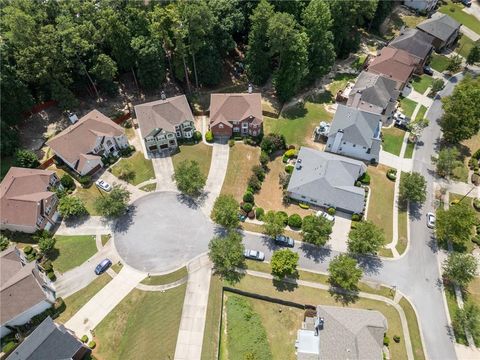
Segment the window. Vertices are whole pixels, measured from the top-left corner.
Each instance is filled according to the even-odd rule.
[[[356,144],[353,144],[353,147],[356,147]]]
[[[224,125],[223,124],[219,124],[218,128],[219,127],[221,129],[223,129]]]
[[[181,137],[181,132],[177,131],[176,134],[177,137]]]
[[[248,123],[244,122],[246,123],[242,123],[242,128],[245,128],[243,129],[248,128]]]
[[[302,199],[306,199],[306,197],[305,196],[301,196]]]
[[[369,147],[366,153],[369,154],[370,154],[371,150]]]
[[[343,142],[343,145],[347,144],[345,143],[347,142]]]

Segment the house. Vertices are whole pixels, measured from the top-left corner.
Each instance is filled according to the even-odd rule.
[[[55,289],[50,281],[43,272],[40,271],[36,261],[27,262],[22,252],[14,246],[11,246],[0,253],[0,319],[1,325],[0,336],[2,337],[10,333],[9,327],[26,324],[33,316],[41,313],[52,306],[55,301]]]
[[[402,31],[400,35],[393,39],[389,44],[389,46],[396,49],[400,49],[405,51],[418,60],[418,63],[416,71],[418,73],[423,73],[423,68],[433,52],[433,45],[432,45],[434,38],[430,35],[417,29],[406,28]]]
[[[54,171],[11,167],[0,184],[0,229],[30,233],[43,229],[50,230],[60,216],[57,211],[58,199],[54,191],[59,184],[59,180]]]
[[[62,325],[57,324],[48,316],[29,336],[25,338],[21,344],[7,357],[7,360],[38,360],[43,359],[64,360],[68,359],[77,360],[85,359],[91,352],[89,348],[75,337],[73,334]]]
[[[412,9],[416,10],[420,12],[429,12],[433,10],[436,6],[438,2],[438,0],[404,0],[404,5]]]
[[[210,129],[215,137],[248,136],[257,136],[261,134],[263,130],[263,120],[261,100],[261,93],[233,93],[231,94],[212,94],[210,105]]]
[[[166,150],[171,152],[177,149],[179,139],[192,139],[195,133],[194,118],[185,94],[168,98],[162,92],[162,98],[156,101],[142,104],[135,106],[135,112],[140,129],[147,151],[152,152],[158,152]]]
[[[407,83],[408,83],[415,70],[420,66],[419,60],[410,55],[409,53],[403,50],[387,46],[381,49],[378,56],[371,59],[367,65],[368,72],[381,75],[396,81],[398,90],[402,91]]]
[[[382,115],[375,113],[338,104],[337,110],[331,125],[325,150],[330,152],[355,158],[374,163],[378,161],[381,148],[381,141]]]
[[[433,14],[431,18],[424,21],[417,25],[417,29],[421,30],[423,32],[432,36],[433,40],[432,44],[437,52],[441,51],[444,49],[451,47],[451,45],[455,43],[460,33],[461,24],[456,21],[448,15],[437,12]]]
[[[362,71],[358,77],[356,82],[351,90],[350,90],[346,105],[350,107],[382,115],[381,119],[384,124],[388,124],[392,122],[394,110],[396,109],[399,92],[396,88],[396,82],[393,80],[377,74]]]
[[[363,188],[354,186],[356,181],[366,170],[365,164],[359,161],[329,153],[319,151],[306,147],[302,147],[299,152],[288,186],[287,191],[289,197],[301,202],[305,202],[315,205],[325,207],[332,207],[338,210],[350,213],[362,213],[364,209],[365,197],[365,191]]]
[[[69,127],[47,142],[47,145],[54,151],[55,155],[68,165],[69,167],[81,176],[93,174],[102,167],[102,157],[112,155],[116,156],[119,150],[128,147],[128,141],[123,128],[97,110],[93,110],[84,116],[77,122]]]
[[[375,359],[379,360],[383,359],[383,339],[388,326],[386,318],[379,311],[319,305],[316,309],[315,317],[306,316],[301,328],[297,332],[296,348],[297,360],[318,360],[322,359],[351,360]]]

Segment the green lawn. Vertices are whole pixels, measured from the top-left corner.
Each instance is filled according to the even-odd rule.
[[[58,253],[53,262],[54,269],[62,273],[67,271],[82,264],[97,252],[95,236],[91,235],[63,236],[59,235],[54,237],[56,240],[55,249]]]
[[[96,278],[96,279],[84,288],[80,290],[68,297],[64,299],[66,307],[65,311],[61,313],[59,317],[54,320],[58,322],[63,323],[67,321],[79,310],[97,293],[107,284],[113,279],[106,273],[104,273]]]
[[[191,161],[192,160],[197,161],[199,164],[201,172],[207,177],[210,167],[212,152],[212,147],[204,144],[205,143],[199,143],[195,145],[181,145],[179,148],[179,152],[172,156],[172,159],[175,170],[181,162],[185,160]]]
[[[467,58],[468,55],[471,50],[475,45],[475,42],[467,36],[466,35],[462,35],[459,40],[455,49],[456,52],[465,58]]]
[[[408,327],[412,344],[413,351],[415,360],[421,360],[425,359],[425,356],[421,339],[420,332],[416,315],[414,310],[411,304],[407,299],[403,297],[400,301],[399,304],[402,308],[404,310],[408,325]]]
[[[390,127],[392,128],[382,129],[383,140],[382,145],[383,150],[387,152],[391,153],[397,156],[401,154],[400,153],[405,133],[406,132],[395,127]]]
[[[354,81],[354,79],[358,76],[355,74],[341,73],[337,73],[334,78],[332,82],[333,83],[328,84],[326,87],[334,97],[336,96],[337,92],[343,90],[346,86],[349,81]]]
[[[201,360],[206,360],[217,359],[218,350],[218,344],[220,333],[220,329],[222,310],[222,280],[217,276],[213,275],[211,278],[208,301],[206,319],[203,341]]]
[[[133,179],[127,181],[133,185],[137,185],[145,181],[155,178],[154,170],[153,168],[152,161],[145,158],[142,152],[135,152],[131,157],[121,159],[118,163],[114,165],[111,169],[112,174],[118,177],[121,173],[123,169],[128,166],[135,172]]]
[[[480,21],[474,16],[467,13],[463,11],[464,5],[457,3],[453,3],[449,0],[448,3],[442,6],[437,10],[440,12],[446,14],[450,16],[457,21],[470,29],[480,35]]]
[[[430,63],[429,65],[435,70],[439,72],[444,72],[447,68],[449,64],[449,58],[443,55],[440,55],[433,52]]]
[[[447,305],[451,319],[453,319],[458,308],[455,293],[453,288],[451,285],[447,285],[446,287],[445,285],[445,294],[447,302]],[[455,338],[456,342],[464,345],[468,345],[467,340],[464,332],[463,329],[457,329],[457,331],[454,331]]]
[[[105,193],[96,186],[94,184],[88,188],[82,188],[81,186],[77,186],[74,195],[82,200],[85,204],[87,210],[90,215],[95,216],[99,215],[95,208],[94,204],[96,199],[100,196],[104,196]]]
[[[427,109],[424,105],[420,105],[420,107],[416,115],[416,118],[414,119],[422,119],[424,118],[427,111]]]
[[[131,292],[103,320],[95,329],[95,340],[97,344],[94,353],[95,358],[112,360],[121,359],[173,359],[174,355],[185,293],[186,285],[183,285],[164,292],[148,292],[135,289]]]
[[[420,76],[414,76],[413,79],[412,83],[414,90],[422,94],[424,94],[427,89],[427,88],[431,86],[433,82],[433,78],[430,76],[424,74]]]
[[[331,122],[333,115],[325,110],[324,104],[320,103],[307,102],[303,105],[299,105],[289,109],[281,114],[281,116],[277,119],[265,117],[264,125],[266,134],[274,132],[275,133],[279,133],[284,135],[288,144],[293,144],[299,146],[308,145],[313,135],[314,128],[322,121]]]
[[[187,268],[183,267],[171,273],[164,275],[152,276],[148,277],[141,281],[142,284],[149,285],[160,285],[169,284],[171,283],[182,279],[188,275]]]
[[[416,107],[417,103],[417,102],[407,98],[402,98],[400,101],[400,106],[402,110],[402,111],[407,117],[411,118],[414,111]]]
[[[415,149],[415,144],[409,141],[408,140],[407,145],[404,155],[404,159],[405,158],[409,159],[413,157],[414,147]]]
[[[407,247],[408,243],[408,218],[407,209],[400,206],[398,210],[398,242],[396,248],[398,252],[400,255],[404,253]],[[402,173],[402,177],[404,175],[403,171]]]
[[[111,239],[111,234],[103,234],[105,235],[101,235],[101,238],[102,246],[105,246],[107,242]]]

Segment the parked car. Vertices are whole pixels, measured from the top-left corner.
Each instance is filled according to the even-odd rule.
[[[318,211],[317,211],[315,215],[318,217],[322,217],[328,220],[329,221],[333,222],[335,221],[335,217],[331,215],[324,211],[320,210]]]
[[[407,116],[402,113],[398,111],[394,114],[395,127],[396,126],[400,128],[405,129],[406,129],[408,124],[410,120]]]
[[[247,249],[245,249],[244,252],[244,257],[248,259],[256,260],[260,261],[264,261],[265,257],[265,255],[263,252],[255,250]]]
[[[423,72],[428,75],[431,76],[433,76],[433,69],[429,66],[424,66],[423,68]]]
[[[427,214],[427,227],[433,229],[435,226],[436,218],[434,214],[430,212],[428,213]]]
[[[471,0],[460,0],[460,1],[464,6],[469,7],[471,6],[472,2]]]
[[[99,275],[106,271],[112,264],[111,260],[107,259],[104,259],[96,266],[95,270],[95,274],[98,275]]]
[[[111,191],[112,189],[111,185],[106,182],[103,180],[100,179],[95,182],[95,183],[97,187],[107,192]]]
[[[277,235],[274,240],[275,244],[282,246],[290,247],[294,247],[294,240],[291,238],[287,236],[283,235]]]

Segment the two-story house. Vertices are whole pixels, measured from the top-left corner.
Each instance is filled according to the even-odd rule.
[[[331,152],[363,160],[374,163],[378,162],[381,148],[381,130],[382,126],[381,115],[349,107],[339,104],[331,125],[325,150]]]
[[[402,30],[400,35],[396,37],[389,43],[389,47],[400,49],[405,51],[418,60],[417,66],[415,72],[420,74],[423,73],[423,68],[428,61],[433,51],[433,36],[430,35],[417,29],[405,28],[407,29]]]
[[[261,100],[261,93],[232,93],[230,94],[211,94],[210,109],[210,129],[215,137],[248,136],[257,136],[261,134],[263,130],[263,118]]]
[[[432,36],[433,38],[432,44],[437,52],[441,51],[452,46],[459,37],[461,24],[448,15],[437,12],[432,15],[433,16],[417,25],[417,28],[423,32]]]
[[[194,119],[190,106],[185,95],[181,95],[168,98],[162,92],[162,98],[156,101],[137,105],[135,107],[135,113],[140,129],[141,135],[144,140],[146,151],[153,153],[167,151],[171,152],[176,150],[178,146],[178,140],[183,139],[187,140],[193,138],[195,132]]]
[[[56,297],[55,289],[50,281],[43,272],[41,272],[36,261],[27,262],[22,252],[14,246],[11,246],[0,253],[0,326],[1,324],[0,336],[3,337],[11,332],[11,327],[25,324],[34,316],[44,311],[49,308],[54,304]]]
[[[0,204],[1,208],[0,221],[0,229],[30,233],[43,229],[49,230],[55,223],[59,216],[57,211],[58,199],[54,191],[59,184],[59,179],[54,171],[11,167],[0,185]]]
[[[124,128],[117,124],[97,110],[92,110],[77,122],[69,127],[47,142],[47,145],[54,151],[55,155],[68,165],[73,170],[81,176],[93,174],[102,167],[102,157],[112,155],[117,156],[119,150],[128,147],[128,140],[125,134]]]

